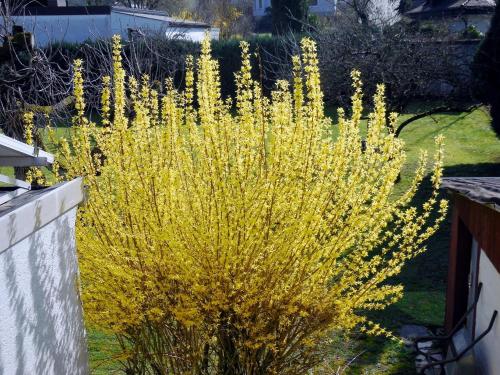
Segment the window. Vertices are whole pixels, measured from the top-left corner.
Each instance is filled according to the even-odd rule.
[[[318,0],[309,0],[309,6],[317,6],[318,4]]]
[[[263,6],[263,0],[258,0],[259,8],[261,9]]]

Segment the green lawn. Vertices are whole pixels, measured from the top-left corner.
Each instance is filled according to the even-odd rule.
[[[401,189],[408,186],[412,171],[416,167],[420,149],[427,149],[430,154],[434,149],[434,137],[442,133],[445,137],[445,165],[444,176],[500,176],[500,141],[489,126],[490,116],[483,108],[470,113],[441,114],[419,120],[407,126],[400,135],[405,142],[408,159],[400,184]],[[410,262],[395,281],[402,282],[405,288],[405,295],[401,301],[382,312],[373,315],[373,319],[395,332],[404,324],[420,324],[428,326],[439,326],[443,325],[447,269],[447,255],[449,243],[450,221],[449,216],[438,232],[429,242],[427,252]],[[381,338],[367,338],[360,335],[349,343],[341,342],[334,350],[340,349],[344,357],[338,359],[340,363],[359,355],[347,372],[354,374],[414,374],[413,359],[404,349],[397,344]],[[429,186],[423,186],[416,200],[418,204],[429,191]]]
[[[441,134],[445,135],[445,165],[444,176],[500,176],[500,141],[489,126],[490,119],[489,114],[481,108],[471,113],[442,114],[420,120],[411,124],[402,132],[401,136],[405,141],[408,154],[408,162],[400,185],[406,186],[409,182],[409,172],[416,167],[419,149],[433,150],[433,140],[436,135]],[[393,318],[386,323],[394,327],[408,319],[412,322],[430,325],[441,325],[443,321],[444,307],[444,298],[447,270],[447,253],[449,241],[450,222],[448,217],[447,221],[429,243],[429,249],[425,254],[414,260],[408,265],[400,277],[406,289],[405,298],[398,304],[394,306],[394,314],[383,314]],[[428,191],[428,187],[424,186],[417,200],[421,200]]]
[[[119,364],[115,358],[115,356],[119,351],[119,346],[113,336],[107,335],[91,329],[88,329],[87,335],[88,347],[88,351],[90,359],[91,373],[103,375],[108,374],[119,374],[121,373]]]

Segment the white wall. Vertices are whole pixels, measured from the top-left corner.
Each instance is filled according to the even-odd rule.
[[[162,21],[133,16],[121,13],[113,12],[109,15],[71,15],[47,16],[43,15],[33,16],[17,16],[13,17],[13,21],[18,25],[23,26],[25,30],[34,34],[36,46],[42,47],[52,42],[60,42],[81,43],[85,41],[111,37],[116,34],[120,34],[123,40],[128,40],[128,28],[140,29],[146,32],[151,32],[160,33],[168,37],[172,37],[181,38],[198,42],[202,40],[207,29],[202,27],[183,28],[177,27],[169,27],[167,23]],[[219,29],[215,28],[208,29],[212,39],[219,39]]]
[[[152,19],[148,19],[131,15],[115,12],[111,12],[111,31],[112,35],[120,34],[123,40],[128,40],[128,29],[139,29],[143,31],[152,31],[160,33],[165,33],[167,25],[165,23]]]
[[[334,12],[336,7],[336,1],[334,0],[317,0],[317,4],[316,5],[312,5],[309,7],[309,11],[314,14],[328,14]]]
[[[493,313],[496,309],[500,314],[500,275],[489,259],[485,252],[481,250],[478,281],[483,284],[478,304],[476,316],[476,326],[475,331],[476,337],[488,327]],[[481,367],[481,375],[496,375],[500,374],[500,317],[498,316],[491,331],[476,345],[475,350],[476,359]]]
[[[33,33],[35,37],[35,44],[39,47],[43,47],[51,42],[62,41],[73,43],[80,43],[90,39],[108,38],[112,36],[110,19],[109,15],[71,15],[45,16],[40,15],[36,16],[19,16],[13,17],[15,23],[24,27],[25,30]]]
[[[88,374],[87,353],[84,327],[80,300],[78,296],[78,271],[74,236],[76,212],[76,205],[81,199],[81,180],[75,180],[40,196],[38,200],[32,201],[13,211],[0,217],[0,375],[43,375]]]
[[[188,40],[195,42],[201,42],[205,37],[207,30],[203,28],[186,28],[168,27],[165,31],[165,35],[169,38],[176,38]],[[209,31],[209,35],[212,40],[218,40],[220,35],[220,29],[216,28],[211,28]]]
[[[179,38],[198,42],[202,41],[208,29],[208,31],[212,39],[219,39],[219,29],[215,28],[209,29],[202,27],[172,27],[166,22],[158,20],[113,11],[111,14],[111,35],[120,34],[123,40],[128,40],[128,29],[140,30],[145,33],[156,33],[164,35],[168,38]]]
[[[492,18],[492,14],[479,14],[475,15],[469,15],[462,17],[458,17],[450,22],[449,27],[450,31],[455,32],[459,32],[463,31],[466,27],[471,26],[475,26],[477,30],[484,34],[489,30]]]
[[[326,14],[330,13],[335,12],[336,6],[336,0],[317,0],[317,4],[309,7],[310,12],[314,14]],[[266,9],[271,6],[271,0],[254,0],[254,17],[263,17],[266,13]]]

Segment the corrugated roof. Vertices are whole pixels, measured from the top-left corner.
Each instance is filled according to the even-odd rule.
[[[49,16],[78,15],[109,15],[111,12],[111,6],[67,6],[63,7],[51,6],[43,6],[32,6],[20,7],[14,10],[14,15],[19,16]]]
[[[155,20],[165,22],[169,24],[169,26],[186,27],[201,27],[205,28],[210,27],[210,25],[202,22],[181,19],[168,16],[165,12],[122,7],[115,6],[111,8],[113,12],[124,14],[137,17]]]
[[[34,149],[34,147],[4,135],[0,134],[0,166],[26,167],[31,166],[41,166],[53,163],[54,159],[53,155],[41,150]],[[6,176],[0,173],[0,207],[26,193],[31,189],[31,185],[24,181],[15,179],[14,177]]]
[[[500,177],[449,177],[447,178],[443,178],[442,188],[461,194],[471,200],[481,204],[487,205],[500,212]]]

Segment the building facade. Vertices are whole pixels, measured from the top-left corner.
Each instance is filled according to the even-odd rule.
[[[310,0],[309,3],[310,3],[309,10],[312,14],[323,15],[329,15],[334,13],[336,9],[336,0]],[[254,0],[253,15],[257,18],[262,17],[266,15],[266,10],[271,7],[271,0]]]
[[[61,4],[49,6],[29,6],[21,10],[11,18],[13,23],[22,27],[25,32],[33,33],[36,46],[43,47],[51,43],[63,42],[70,43],[81,43],[91,40],[108,39],[115,35],[120,35],[123,40],[128,40],[134,35],[143,35],[152,34],[169,38],[177,38],[200,42],[208,32],[212,39],[219,39],[219,29],[204,23],[178,19],[170,17],[163,12],[112,6],[65,6],[64,0],[59,0]]]
[[[458,33],[468,30],[472,27],[484,35],[489,29],[492,17],[495,11],[496,4],[495,0],[469,0],[465,1],[457,0],[416,0],[410,10],[405,13],[406,16],[416,21],[423,23],[431,23],[445,25],[451,32]]]

